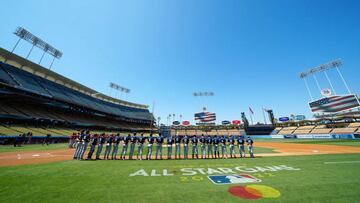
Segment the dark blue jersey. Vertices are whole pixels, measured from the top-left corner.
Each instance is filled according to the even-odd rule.
[[[137,139],[137,137],[135,136],[131,136],[130,141],[132,143],[136,143]]]
[[[124,144],[128,144],[130,140],[130,138],[132,137],[128,136],[124,138]]]
[[[99,140],[99,144],[104,144],[106,140],[104,137],[100,137]]]
[[[244,139],[238,139],[237,141],[239,145],[244,145],[245,142]]]
[[[116,136],[114,139],[114,143],[118,145],[120,142],[121,141],[121,137],[120,136]]]
[[[253,140],[252,139],[248,139],[247,142],[248,145],[253,145]]]
[[[153,138],[155,137],[148,137],[148,142],[149,144],[153,144],[155,139]]]
[[[220,141],[219,138],[215,137],[217,138],[213,138],[213,144],[216,144],[214,145],[219,144]]]
[[[208,144],[212,144],[213,143],[213,139],[210,137],[209,136],[206,140],[207,145]]]
[[[97,145],[98,139],[99,138],[94,137],[92,140],[91,146],[92,145]]]
[[[106,142],[107,144],[111,144],[113,141],[113,137],[109,137]]]
[[[234,138],[230,138],[229,141],[230,144],[234,145],[235,141],[235,139]]]
[[[141,136],[141,137],[138,138],[138,142],[142,144],[145,142],[145,138]]]
[[[191,140],[192,144],[197,144],[198,142],[198,138],[194,137],[192,137]]]
[[[189,144],[189,140],[190,141],[188,137],[186,135],[183,139],[183,143],[185,144]]]
[[[178,135],[175,139],[175,143],[180,143],[181,141],[181,137],[179,136]]]
[[[222,144],[226,144],[226,140],[227,142],[226,138],[221,138],[220,141]]]
[[[162,136],[160,136],[156,138],[156,142],[159,144],[162,144],[164,139]]]
[[[202,137],[199,139],[200,143],[204,144],[205,142],[206,144],[206,138]]]
[[[85,134],[81,134],[79,137],[79,141],[83,141],[85,136]]]
[[[167,144],[172,145],[174,141],[173,138],[171,138],[171,137],[167,139]]]
[[[89,134],[85,134],[83,138],[84,141],[86,142],[90,142],[90,135]]]

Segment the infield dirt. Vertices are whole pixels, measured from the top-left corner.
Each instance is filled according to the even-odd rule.
[[[360,153],[360,147],[328,145],[312,144],[281,143],[271,142],[257,142],[256,145],[257,147],[270,148],[276,153],[263,153],[255,154],[256,157],[275,156],[288,156],[305,155],[328,154],[343,154]],[[35,151],[13,152],[8,152],[0,153],[0,166],[12,166],[28,164],[37,164],[55,162],[69,160],[73,158],[74,149],[65,149],[61,150],[45,150]]]

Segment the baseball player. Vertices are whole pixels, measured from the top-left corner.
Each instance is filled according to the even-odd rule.
[[[143,149],[144,141],[145,143],[145,139],[142,133],[141,135],[138,139],[138,151],[137,158],[138,160],[142,160]]]
[[[213,139],[214,151],[215,155],[215,159],[218,158],[220,158],[219,147],[220,139],[215,135]]]
[[[156,155],[155,159],[158,159],[158,153],[160,153],[160,159],[162,159],[162,146],[164,139],[161,134],[160,132],[159,135],[156,139],[156,145],[157,143],[156,148]]]
[[[127,152],[128,144],[131,138],[131,136],[129,133],[128,136],[124,137],[123,143],[123,147],[121,155],[121,159],[124,160],[125,160],[125,157]]]
[[[116,160],[116,158],[118,151],[119,145],[121,141],[122,138],[118,132],[117,135],[114,137],[113,142],[113,149],[111,158],[112,160]]]
[[[81,149],[80,157],[77,158],[83,160],[84,155],[87,148],[88,144],[90,141],[90,132],[88,131],[87,130],[83,138],[83,143]]]
[[[208,147],[207,158],[210,158],[210,154],[212,159],[213,157],[214,159],[214,154],[212,146],[213,144],[213,140],[209,135],[206,140],[207,146]]]
[[[180,148],[181,138],[178,134],[175,138],[175,159],[179,158],[180,160]]]
[[[102,153],[103,143],[104,145],[106,138],[105,140],[105,135],[106,134],[102,133],[99,138],[98,141],[98,146],[96,154],[96,160],[99,160],[100,159],[101,151]]]
[[[254,143],[252,139],[249,137],[248,137],[247,141],[246,141],[248,146],[248,150],[251,158],[254,158],[253,147],[253,143]]]
[[[154,140],[155,140],[152,134],[153,133],[151,133],[147,140],[148,140],[148,147],[146,159],[149,160],[151,160],[151,158],[153,147]]]
[[[83,143],[84,134],[84,130],[82,130],[77,140],[76,148],[73,159],[76,159],[80,157],[80,155]]]
[[[189,139],[188,135],[185,135],[183,139],[184,149],[184,159],[188,159],[188,151]]]
[[[198,139],[195,134],[191,139],[192,147],[192,158],[193,160],[195,156],[196,158],[197,160],[198,158],[198,149],[197,145],[198,143]]]
[[[172,155],[172,146],[174,141],[174,137],[169,136],[167,139],[168,154],[167,159],[171,159]]]
[[[231,136],[229,140],[230,157],[231,158],[236,158],[236,154],[234,148],[235,140],[234,136]]]
[[[107,160],[109,159],[109,156],[111,151],[112,145],[114,139],[114,135],[109,135],[106,141],[106,146],[105,150],[104,159]]]
[[[202,134],[199,140],[200,142],[201,157],[202,159],[206,159],[206,139],[203,134]]]
[[[96,133],[94,136],[93,134],[93,138],[92,136],[90,147],[91,145],[90,150],[91,151],[89,151],[87,159],[90,160],[91,160],[93,154],[95,150],[96,145],[97,145],[98,140],[98,136]]]
[[[223,137],[221,137],[220,141],[221,145],[222,159],[226,158],[226,159],[228,158],[226,146],[227,139],[224,135]]]
[[[132,158],[134,154],[135,146],[135,145],[137,141],[136,133],[135,132],[133,136],[131,136],[130,141],[130,149],[129,160],[130,160],[134,159]]]
[[[243,137],[242,136],[238,136],[237,141],[239,151],[240,157],[240,158],[245,157],[245,148],[244,146],[245,142]]]

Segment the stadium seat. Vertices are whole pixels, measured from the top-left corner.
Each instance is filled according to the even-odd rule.
[[[353,133],[355,132],[357,128],[352,128],[349,127],[345,128],[335,128],[330,132],[333,133],[345,134],[348,133]]]
[[[5,127],[7,126],[0,125],[0,135],[13,136],[21,134],[22,132],[17,131],[11,128]]]
[[[308,134],[310,133],[312,129],[314,129],[315,126],[301,126],[297,128],[292,134]]]
[[[354,122],[356,123],[351,123],[347,126],[350,128],[359,128],[360,126],[360,122]]]
[[[287,134],[291,134],[298,128],[296,126],[293,126],[289,127],[285,127],[281,129],[278,133],[278,134],[282,135]]]
[[[276,131],[280,131],[283,127],[276,127],[275,129]]]
[[[330,133],[332,129],[330,128],[317,128],[315,127],[311,132],[311,133],[316,134],[329,134]]]
[[[228,133],[228,135],[231,136],[239,136],[240,135],[240,131],[237,129],[232,129],[230,130],[229,128]]]

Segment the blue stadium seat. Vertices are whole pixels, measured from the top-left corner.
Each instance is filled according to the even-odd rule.
[[[139,119],[148,120],[152,119],[152,115],[150,113],[147,109],[143,109],[119,105],[101,100],[82,93],[74,90],[67,87],[51,81],[15,67],[0,62],[0,82],[8,84],[24,90],[50,97],[56,99],[60,101],[66,102],[89,108],[97,111],[109,114],[134,119]]]

